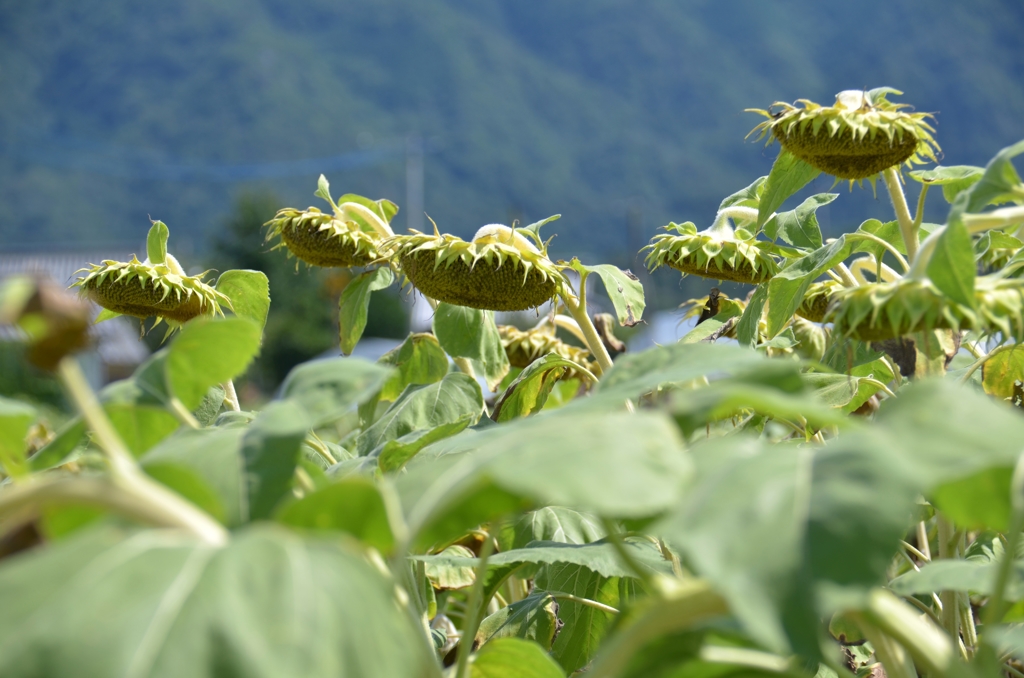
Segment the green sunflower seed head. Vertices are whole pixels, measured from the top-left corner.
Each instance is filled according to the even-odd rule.
[[[321,175],[319,188],[316,194],[326,200],[332,207],[332,213],[324,213],[314,206],[303,210],[285,208],[278,211],[274,219],[267,222],[267,242],[278,237],[280,241],[273,249],[286,248],[290,255],[311,265],[326,267],[350,267],[367,265],[379,259],[378,244],[393,234],[388,223],[398,209],[392,202],[383,199],[375,201],[352,194],[343,195],[337,204],[331,197],[326,179]]]
[[[567,360],[575,363],[595,374],[600,374],[600,370],[596,363],[591,361],[591,356],[588,350],[567,344],[556,337],[553,326],[548,325],[527,330],[520,330],[514,326],[500,325],[498,331],[511,366],[525,368],[538,359],[552,352]],[[567,370],[561,379],[586,378],[585,374],[576,370]]]
[[[832,281],[815,282],[810,285],[796,313],[799,316],[807,320],[818,323],[822,322],[825,318],[833,291],[842,287],[839,283]]]
[[[711,228],[699,233],[692,221],[681,224],[670,223],[665,229],[670,232],[656,236],[644,250],[649,250],[645,262],[651,272],[664,265],[677,269],[685,275],[692,274],[707,278],[753,284],[765,282],[776,274],[779,268],[778,263],[769,251],[770,243],[757,240],[743,228],[734,232],[727,219],[720,217]]]
[[[78,272],[85,273],[71,286],[80,288],[80,293],[104,308],[117,313],[143,318],[156,316],[160,319],[183,323],[202,315],[223,315],[222,305],[232,308],[229,298],[202,281],[207,272],[194,276],[186,276],[175,258],[169,254],[163,264],[151,264],[148,259],[142,263],[134,256],[130,262],[105,261],[100,265],[93,265]]]
[[[414,231],[409,235],[395,236],[382,243],[381,248],[411,284],[427,297],[452,304],[493,311],[518,311],[536,307],[551,299],[565,289],[565,280],[559,268],[546,255],[546,247],[541,243],[534,245],[519,230],[500,225],[490,225],[482,228],[471,242],[467,242],[453,235],[436,233],[430,235]]]
[[[903,279],[893,282],[878,283],[834,290],[833,301],[825,320],[833,322],[835,331],[841,335],[864,341],[880,341],[935,329],[972,330],[983,332],[999,332],[1019,340],[1024,336],[1024,281],[993,276],[976,278],[974,308],[955,302],[941,293],[929,279]]]
[[[768,110],[746,109],[764,116],[768,119],[756,126],[749,134],[759,134],[758,139],[770,134],[768,143],[776,139],[784,149],[821,171],[841,179],[860,180],[902,163],[920,164],[927,160],[936,161],[935,152],[940,150],[932,135],[934,129],[926,120],[934,116],[926,113],[908,113],[906,104],[893,104],[887,100],[887,94],[903,94],[889,87],[869,91],[849,90],[837,94],[835,105],[826,107],[805,99],[798,100],[799,107],[777,101]]]

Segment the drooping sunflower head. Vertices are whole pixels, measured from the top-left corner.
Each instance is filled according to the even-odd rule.
[[[431,235],[413,230],[410,235],[393,236],[380,246],[411,283],[425,296],[447,303],[492,311],[518,311],[536,307],[551,299],[565,288],[565,280],[559,268],[546,256],[546,247],[532,231],[495,224],[482,227],[469,242],[452,235],[435,232]]]
[[[733,230],[727,219],[720,217],[710,229],[699,232],[691,221],[680,224],[671,223],[664,228],[668,233],[657,235],[644,250],[649,250],[645,262],[651,272],[665,264],[685,274],[692,274],[707,278],[753,284],[765,282],[776,274],[779,268],[778,263],[770,251],[771,243],[756,240],[754,236],[744,229]]]
[[[393,235],[389,223],[399,208],[388,200],[372,200],[352,194],[342,195],[336,203],[331,197],[326,179],[322,175],[316,195],[323,198],[331,205],[332,211],[326,214],[314,206],[303,210],[285,208],[278,211],[274,219],[267,222],[267,242],[276,237],[281,240],[275,248],[286,248],[291,255],[309,264],[324,267],[350,267],[370,264],[379,258],[378,246],[381,241]]]
[[[150,257],[140,262],[134,255],[129,262],[106,260],[100,265],[92,265],[77,272],[84,273],[72,286],[80,288],[80,293],[109,311],[141,318],[155,316],[159,319],[183,323],[202,315],[223,315],[222,305],[231,308],[230,298],[203,281],[209,271],[193,276],[187,275],[175,257],[166,252],[167,228],[162,222],[155,222],[150,232]]]
[[[903,94],[891,88],[880,88],[869,91],[851,90],[840,92],[833,106],[823,106],[805,99],[797,100],[798,106],[776,101],[768,110],[746,109],[768,118],[754,128],[750,134],[759,133],[758,139],[770,134],[768,143],[776,139],[784,149],[821,171],[841,179],[860,180],[902,163],[922,163],[925,159],[936,161],[935,152],[940,149],[932,136],[934,129],[927,121],[931,114],[907,112],[907,104],[895,104],[887,101],[887,94]]]
[[[831,280],[812,283],[805,294],[803,299],[795,314],[811,322],[822,322],[826,316],[833,292],[843,286]]]
[[[514,326],[498,325],[498,331],[511,366],[521,368],[525,368],[538,359],[550,353],[554,353],[563,358],[579,365],[592,373],[600,374],[600,370],[596,363],[592,362],[590,352],[586,349],[570,345],[558,339],[552,325],[545,325],[527,330],[520,330]],[[560,378],[568,379],[585,377],[584,373],[574,370],[569,370]]]
[[[993,276],[982,276],[975,280],[974,309],[944,296],[929,279],[905,279],[833,290],[833,300],[825,319],[834,323],[835,331],[840,335],[864,341],[882,341],[932,329],[974,330],[991,333],[996,332],[1019,339],[1024,336],[1024,281]]]

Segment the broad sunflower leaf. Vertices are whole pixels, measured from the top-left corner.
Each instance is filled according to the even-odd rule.
[[[505,390],[495,402],[492,417],[495,421],[500,422],[527,416],[542,410],[550,392],[566,371],[578,367],[575,363],[550,352],[528,365]]]
[[[625,327],[632,327],[640,323],[645,307],[645,301],[643,288],[637,277],[629,271],[620,269],[614,266],[605,264],[592,266],[583,265],[579,260],[574,258],[570,263],[571,267],[582,275],[596,273],[601,279],[606,292],[614,307],[619,324]]]
[[[564,673],[541,646],[531,641],[518,638],[499,638],[487,644],[471,657],[470,678],[564,678]]]
[[[475,422],[483,412],[483,398],[479,384],[472,378],[462,373],[453,372],[434,384],[408,386],[402,394],[373,425],[363,431],[355,442],[360,455],[366,455],[377,447],[416,431],[435,428],[445,424],[452,424],[468,419]]]
[[[265,326],[271,303],[269,285],[269,281],[265,273],[260,271],[239,269],[226,271],[217,279],[216,290],[226,295],[231,301],[231,308],[235,315],[247,318],[255,322],[262,330]]]
[[[337,358],[312,361],[298,365],[289,373],[281,387],[283,397],[297,402],[306,413],[313,428],[325,425],[342,417],[357,404],[369,398],[380,389],[393,372],[390,368],[357,358]]]
[[[395,370],[381,389],[380,400],[393,401],[397,399],[405,388],[412,384],[430,384],[441,380],[449,372],[449,359],[435,337],[430,333],[412,334],[397,348],[387,353],[378,360],[380,364],[392,366]]]
[[[981,167],[962,165],[964,166],[938,166],[930,170],[916,170],[908,173],[913,179],[927,185],[941,185],[945,200],[951,204],[961,192],[971,187],[981,179],[984,171]]]
[[[210,387],[229,380],[243,373],[259,351],[262,330],[254,321],[240,317],[217,319],[197,318],[186,324],[170,344],[165,365],[167,381],[171,391],[190,410],[197,408]]]
[[[384,501],[376,485],[369,479],[358,476],[347,476],[315,491],[298,500],[286,504],[277,511],[276,520],[289,526],[319,532],[343,532],[351,535],[387,556],[394,547],[394,539],[388,521]]]
[[[6,611],[0,618],[0,660],[7,678],[27,678],[42,675],[188,677],[192,678],[349,675],[382,678],[430,676],[430,657],[409,618],[394,602],[394,584],[380,575],[359,552],[334,539],[303,539],[278,526],[243,530],[221,549],[202,544],[180,533],[152,530],[132,534],[110,528],[84,531],[65,540],[4,561],[0,569],[0,595]]]
[[[938,237],[934,252],[928,262],[926,270],[928,276],[938,289],[954,301],[969,307],[975,307],[974,284],[976,273],[976,267],[971,236],[962,220],[952,217]]]
[[[372,292],[387,288],[394,282],[394,275],[389,267],[380,267],[361,274],[347,284],[342,292],[339,302],[339,321],[340,347],[343,354],[347,355],[351,354],[362,335],[367,322],[369,302]]]
[[[29,468],[26,462],[26,439],[29,429],[36,420],[38,415],[35,408],[23,402],[0,396],[0,463],[3,467],[7,475],[18,477],[28,474]]]
[[[502,608],[482,621],[476,636],[476,643],[480,645],[503,638],[517,638],[537,642],[544,650],[549,650],[559,628],[558,610],[559,606],[555,599],[542,592],[533,592],[526,598]],[[547,660],[557,668],[556,664],[549,657]],[[563,675],[559,668],[558,677]]]
[[[488,387],[492,390],[496,389],[510,369],[510,365],[495,324],[493,312],[448,304],[443,302],[438,304],[434,317],[433,330],[441,346],[450,356],[470,359],[482,366]]]
[[[1024,184],[1011,161],[1016,157],[1024,153],[1024,139],[1001,150],[986,166],[980,180],[964,192],[967,197],[963,210],[970,213],[982,211],[987,205],[1009,202],[1024,203]]]
[[[819,175],[820,171],[786,151],[782,150],[776,160],[764,184],[762,195],[758,205],[757,227],[761,228],[768,220],[772,213],[776,211],[788,198],[797,192]]]
[[[1015,384],[1024,381],[1024,347],[1014,345],[1006,350],[1001,350],[986,361],[982,368],[982,384],[985,392],[1003,400],[1011,398],[1014,394]]]
[[[773,240],[780,237],[786,242],[795,247],[816,249],[822,246],[822,236],[816,215],[817,209],[832,202],[837,198],[838,194],[825,193],[809,197],[794,210],[777,214],[764,224],[764,233]]]

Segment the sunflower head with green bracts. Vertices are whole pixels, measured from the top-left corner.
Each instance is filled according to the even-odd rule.
[[[813,322],[823,322],[828,311],[832,293],[836,290],[843,288],[840,283],[830,280],[812,283],[808,288],[799,307],[796,311],[796,315]]]
[[[153,224],[149,234],[147,259],[140,262],[134,255],[129,262],[108,261],[77,271],[84,274],[71,286],[79,288],[81,294],[111,312],[141,318],[155,316],[159,319],[181,324],[200,316],[223,315],[222,305],[231,308],[230,299],[203,280],[209,271],[193,276],[188,276],[175,257],[166,251],[166,243],[169,233],[165,223],[158,221]]]
[[[413,230],[409,235],[394,236],[383,243],[381,248],[411,284],[427,297],[451,304],[492,311],[522,311],[539,306],[566,290],[566,282],[559,267],[548,258],[546,244],[540,240],[537,231],[541,225],[558,218],[558,215],[524,228],[512,228],[497,224],[487,225],[479,229],[471,241],[465,241],[453,235],[439,233],[435,223],[433,236]]]
[[[886,98],[888,94],[902,95],[900,91],[890,88],[880,88],[868,91],[849,90],[838,93],[834,106],[823,106],[805,99],[797,100],[798,106],[776,101],[768,110],[746,109],[768,118],[750,131],[760,139],[770,134],[768,144],[777,139],[783,149],[819,170],[838,178],[852,181],[864,179],[905,162],[921,164],[925,160],[936,161],[936,151],[940,150],[932,135],[934,129],[927,121],[931,114],[907,112],[908,105],[891,103]]]
[[[649,250],[645,262],[649,270],[653,271],[664,265],[677,269],[685,275],[690,274],[712,279],[759,285],[774,276],[779,269],[778,262],[771,253],[771,243],[756,240],[750,232],[742,228],[734,230],[726,217],[720,215],[712,227],[700,233],[691,221],[680,224],[671,223],[664,228],[669,232],[657,236],[644,249]]]
[[[837,289],[832,293],[832,303],[824,320],[833,322],[836,334],[864,341],[881,341],[935,329],[974,330],[987,333],[1000,332],[1019,341],[1024,335],[1024,281],[992,275],[976,278],[973,308],[957,302],[944,295],[929,279],[904,278],[899,280]]]
[[[514,326],[498,325],[498,331],[511,367],[525,368],[535,361],[550,353],[554,353],[561,357],[574,363],[595,374],[600,374],[600,367],[591,360],[590,352],[586,349],[570,345],[557,338],[554,325],[546,323],[540,326],[526,330],[520,330]],[[564,379],[583,378],[585,374],[576,370],[569,370],[560,378]]]
[[[372,200],[353,194],[342,195],[336,203],[331,196],[326,178],[321,174],[316,195],[327,201],[333,210],[326,214],[314,206],[303,210],[288,208],[280,209],[274,218],[266,223],[267,231],[266,240],[281,239],[274,249],[286,248],[292,256],[311,265],[343,268],[368,265],[379,259],[378,245],[383,240],[394,235],[388,223],[398,210],[395,204],[387,200]]]

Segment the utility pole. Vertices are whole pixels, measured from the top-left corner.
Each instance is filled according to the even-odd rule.
[[[406,176],[407,190],[405,211],[406,211],[406,227],[424,232],[423,222],[424,210],[424,147],[422,138],[417,135],[411,135],[407,138],[406,149]]]

